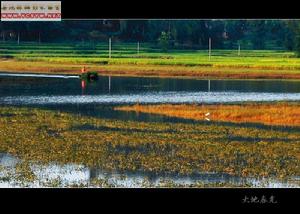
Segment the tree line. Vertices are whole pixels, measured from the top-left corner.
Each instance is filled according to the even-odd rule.
[[[65,20],[60,22],[0,22],[0,34],[2,42],[9,41],[21,41],[52,42],[71,42],[78,41],[83,42],[107,41],[108,37],[112,37],[115,41],[126,42],[147,42],[161,45],[163,49],[176,48],[185,48],[205,49],[208,45],[208,39],[211,38],[213,47],[217,49],[230,49],[235,48],[239,45],[246,49],[280,49],[298,51],[300,50],[300,21],[294,20]]]

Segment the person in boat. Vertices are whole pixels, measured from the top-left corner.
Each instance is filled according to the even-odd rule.
[[[84,65],[82,69],[81,68],[81,73],[85,73],[86,71],[86,69]]]

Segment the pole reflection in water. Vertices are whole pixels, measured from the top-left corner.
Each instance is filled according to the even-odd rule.
[[[109,92],[110,94],[111,88],[111,76],[109,76],[109,81],[108,84],[109,82],[108,86]]]
[[[85,91],[86,85],[86,81],[85,80],[81,80],[81,84],[82,94],[83,96]]]

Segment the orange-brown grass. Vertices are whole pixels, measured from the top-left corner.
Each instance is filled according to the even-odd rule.
[[[116,64],[108,65],[100,65],[96,63],[78,63],[62,62],[32,61],[10,60],[0,60],[0,71],[11,72],[49,73],[62,74],[80,74],[80,70],[84,64],[87,66],[88,70],[92,71],[96,71],[103,75],[120,76],[167,77],[205,78],[220,79],[300,79],[300,72],[296,70],[278,70],[254,68],[232,67],[218,67],[196,66],[168,65],[134,65],[128,64],[114,65]]]
[[[220,121],[240,123],[260,123],[268,125],[291,126],[300,126],[300,104],[296,103],[247,103],[245,104],[236,104],[232,105],[228,104],[207,105],[185,104],[173,105],[169,104],[155,105],[141,105],[137,104],[132,106],[123,106],[115,108],[117,110],[130,111],[134,111],[146,113],[150,113],[182,118],[189,119],[201,120],[205,120],[205,114],[210,113],[207,117],[212,121]]]

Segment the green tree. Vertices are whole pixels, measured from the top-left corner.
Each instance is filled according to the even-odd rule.
[[[170,48],[170,44],[171,38],[170,32],[168,32],[162,31],[160,36],[158,40],[159,44],[162,49],[162,50],[166,52]]]
[[[300,31],[295,37],[295,50],[298,58],[299,56],[300,58]]]
[[[300,21],[296,20],[288,20],[290,21],[286,21],[286,25],[290,30],[290,34],[288,35],[287,36],[291,37],[286,39],[289,39],[289,45],[293,48],[290,48],[296,52],[298,57],[300,57]]]

